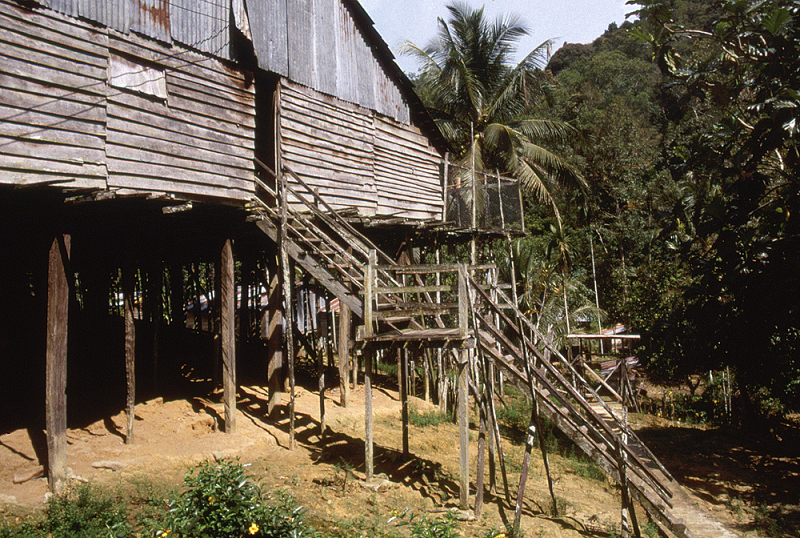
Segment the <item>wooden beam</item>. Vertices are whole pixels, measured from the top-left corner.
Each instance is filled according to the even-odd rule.
[[[364,345],[365,373],[365,394],[364,398],[365,404],[365,479],[368,483],[372,481],[374,470],[373,447],[373,420],[372,397],[372,364],[374,349],[368,345]]]
[[[66,393],[67,361],[67,343],[69,286],[68,281],[71,239],[69,235],[56,235],[50,245],[48,259],[47,329],[46,348],[46,411],[48,484],[53,493],[61,493],[66,482]]]
[[[267,374],[269,397],[267,408],[268,415],[272,415],[277,405],[281,400],[281,378],[283,367],[283,332],[281,279],[275,257],[271,255],[268,259],[269,296],[268,309],[269,314],[267,331],[268,349],[268,359]]]
[[[408,370],[409,366],[408,355],[408,349],[404,348],[402,350],[398,349],[398,353],[401,355],[400,368],[400,392],[402,411],[401,409],[402,421],[402,454],[405,461],[407,461],[409,454],[409,436],[408,395]]]
[[[351,312],[348,306],[340,299],[339,304],[340,309],[339,316],[338,343],[338,350],[340,394],[340,403],[345,409],[348,405],[349,396],[350,390],[350,356]]]
[[[460,465],[459,497],[461,509],[469,509],[469,428],[468,405],[468,366],[469,362],[468,357],[468,350],[462,350],[461,355],[461,362],[459,365],[457,415],[459,429]]]
[[[134,440],[135,400],[136,395],[135,380],[135,337],[134,314],[134,298],[135,264],[130,255],[126,255],[122,271],[122,278],[124,302],[124,341],[127,390],[126,410],[127,418],[125,444],[132,444]]]
[[[290,449],[294,449],[296,444],[295,419],[295,392],[294,365],[295,361],[294,352],[294,323],[292,294],[293,288],[293,272],[290,264],[288,247],[289,243],[287,235],[288,219],[286,192],[286,176],[282,173],[281,178],[281,233],[279,245],[280,249],[280,262],[282,274],[282,283],[284,299],[284,317],[286,322],[285,341],[285,347],[288,364],[288,372],[290,387],[289,415],[290,421],[289,427]]]
[[[223,375],[224,408],[225,416],[225,433],[236,433],[236,410],[237,396],[235,342],[235,300],[234,261],[232,249],[232,241],[228,238],[223,245],[220,256],[220,334]]]

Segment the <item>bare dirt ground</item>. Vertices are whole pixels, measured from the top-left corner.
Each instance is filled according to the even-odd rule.
[[[135,443],[124,444],[125,414],[120,413],[68,432],[68,466],[73,479],[115,484],[143,477],[178,488],[186,471],[207,458],[239,458],[268,490],[288,490],[307,510],[312,523],[332,536],[408,536],[408,527],[398,528],[386,521],[407,509],[418,515],[456,506],[458,498],[458,427],[449,423],[410,430],[410,460],[404,461],[401,454],[400,404],[396,392],[378,387],[374,392],[376,482],[369,488],[363,483],[364,387],[352,391],[348,408],[338,406],[339,391],[326,391],[327,434],[320,439],[318,394],[297,388],[297,449],[289,450],[288,417],[266,418],[267,390],[257,386],[241,386],[239,392],[239,409],[235,435],[218,432],[223,411],[218,392],[209,396],[172,400],[154,399],[136,405]],[[642,437],[670,468],[677,479],[688,486],[696,501],[711,507],[720,520],[747,536],[781,536],[781,520],[797,517],[800,492],[797,431],[792,439],[763,443],[710,430],[688,428],[650,417],[637,421]],[[608,480],[580,477],[573,461],[551,455],[551,464],[562,517],[554,518],[545,513],[550,500],[540,456],[534,453],[523,519],[524,536],[608,536],[619,531],[619,494]],[[15,483],[34,472],[45,459],[42,433],[19,430],[0,436],[0,516],[23,514],[42,506],[48,492],[45,478],[37,478]],[[497,495],[487,494],[484,515],[476,521],[463,521],[459,528],[465,536],[486,536],[489,529],[501,529],[513,516],[513,508],[504,502],[499,470]],[[515,494],[524,448],[504,438],[512,500]],[[470,453],[473,485],[478,432],[473,432]],[[423,412],[434,407],[414,398],[411,404]]]

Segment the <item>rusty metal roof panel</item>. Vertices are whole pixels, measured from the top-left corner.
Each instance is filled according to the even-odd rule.
[[[153,39],[168,43],[173,40],[189,47],[223,58],[230,59],[230,0],[40,0],[43,5],[68,16],[84,18],[124,33],[135,32]]]
[[[164,42],[170,42],[170,4],[169,0],[129,0],[131,11],[131,30],[151,38]]]
[[[230,0],[170,0],[169,5],[169,19],[171,36],[175,41],[187,46],[215,56],[230,59]]]

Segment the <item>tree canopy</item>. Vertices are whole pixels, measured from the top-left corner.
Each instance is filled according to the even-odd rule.
[[[529,53],[516,66],[512,62],[518,39],[529,32],[518,16],[509,16],[492,21],[485,17],[483,8],[475,9],[464,3],[455,2],[447,6],[449,20],[439,19],[438,37],[425,48],[407,42],[402,51],[416,57],[422,65],[417,81],[417,91],[459,159],[468,167],[474,164],[477,169],[517,177],[540,201],[550,205],[559,214],[552,193],[555,184],[569,184],[583,189],[585,183],[577,168],[549,149],[579,137],[579,133],[570,123],[536,116],[536,112],[548,101],[549,83],[543,68],[547,61],[552,42],[546,41]]]

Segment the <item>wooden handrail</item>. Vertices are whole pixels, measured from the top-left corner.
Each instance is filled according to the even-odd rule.
[[[525,335],[521,334],[517,326],[489,296],[484,289],[475,282],[470,275],[469,282],[484,299],[486,303],[520,339],[523,345],[534,352],[546,371],[554,377],[567,392],[610,439],[615,439],[615,434],[611,428],[584,399],[577,391],[549,361],[545,360],[541,353]],[[662,499],[669,504],[669,500],[672,496],[671,491],[665,486],[660,481],[631,449],[626,446],[624,451],[637,463],[637,470],[641,470]],[[514,305],[510,305],[516,317],[530,324],[529,328],[538,333],[535,327],[519,311]],[[546,377],[536,369],[532,368],[539,381],[549,383]],[[570,366],[557,349],[551,348],[570,369]],[[572,405],[557,392],[554,396],[562,400],[565,405]],[[626,425],[619,425],[623,428],[629,430]],[[659,461],[653,456],[654,463]]]

